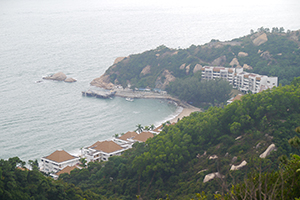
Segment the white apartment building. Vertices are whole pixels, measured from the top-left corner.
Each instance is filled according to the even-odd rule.
[[[57,150],[48,156],[44,157],[41,158],[41,164],[40,171],[47,173],[54,174],[68,166],[74,166],[78,164],[79,162],[79,157],[74,156],[70,154],[63,150]]]
[[[211,80],[211,79],[220,78],[227,80],[235,88],[246,93],[250,91],[253,93],[257,93],[264,90],[271,88],[275,86],[276,88],[278,85],[278,77],[270,77],[262,75],[260,75],[252,73],[245,72],[244,73],[243,68],[228,68],[222,67],[204,66],[206,67],[202,67],[202,79]]]
[[[102,161],[107,161],[109,157],[117,155],[121,155],[126,149],[127,148],[123,148],[119,145],[113,141],[101,141],[103,142],[98,141],[97,142],[90,146],[82,149],[82,154],[86,159],[87,163],[90,162],[99,161],[104,160]]]

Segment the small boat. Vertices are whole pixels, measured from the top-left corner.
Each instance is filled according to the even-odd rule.
[[[132,98],[126,98],[126,101],[130,101],[131,102],[135,100]]]

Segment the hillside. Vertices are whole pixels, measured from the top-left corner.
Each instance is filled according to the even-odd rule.
[[[272,172],[278,170],[280,156],[295,152],[299,154],[299,150],[293,149],[287,141],[295,136],[300,136],[294,129],[300,124],[300,78],[296,78],[291,85],[281,86],[255,94],[244,95],[240,101],[236,101],[222,108],[213,107],[203,113],[192,113],[189,117],[185,117],[176,124],[167,127],[158,135],[150,139],[145,143],[136,143],[132,149],[125,152],[122,156],[110,158],[109,162],[89,163],[88,168],[62,175],[61,179],[69,183],[73,183],[84,191],[90,191],[114,199],[133,199],[137,194],[142,199],[153,199],[164,198],[167,193],[173,199],[191,199],[197,192],[205,191],[210,200],[215,192],[224,193],[233,185],[240,182],[252,171]],[[271,153],[265,157],[261,156],[271,144],[275,147]],[[246,162],[247,164],[238,170],[230,170],[232,165],[237,166]],[[213,176],[213,180],[208,179]]]
[[[269,76],[275,76],[279,77],[279,82],[283,85],[289,84],[295,77],[300,76],[300,30],[284,32],[275,28],[270,33],[269,29],[260,28],[257,32],[251,34],[231,41],[222,42],[215,40],[203,45],[193,45],[186,49],[171,49],[165,46],[161,46],[153,50],[150,50],[143,53],[117,58],[114,64],[100,77],[93,80],[90,85],[111,89],[115,85],[121,85],[125,88],[129,86],[132,88],[144,88],[148,87],[165,89],[170,83],[178,79],[184,79],[188,77],[193,77],[202,67],[207,65],[214,66],[237,67],[243,67],[246,71]]]

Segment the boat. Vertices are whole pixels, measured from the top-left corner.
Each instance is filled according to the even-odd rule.
[[[127,101],[133,102],[135,100],[132,98],[126,98],[126,102]]]

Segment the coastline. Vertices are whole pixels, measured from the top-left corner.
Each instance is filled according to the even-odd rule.
[[[202,112],[202,110],[178,99],[171,96],[167,94],[164,94],[152,92],[145,92],[135,91],[123,89],[117,89],[113,91],[116,91],[115,96],[121,97],[123,98],[142,99],[142,98],[147,99],[163,99],[168,100],[174,102],[177,106],[182,107],[182,111],[171,119],[166,121],[170,121],[171,123],[175,123],[179,120],[180,120],[184,117],[188,116],[193,112]]]

